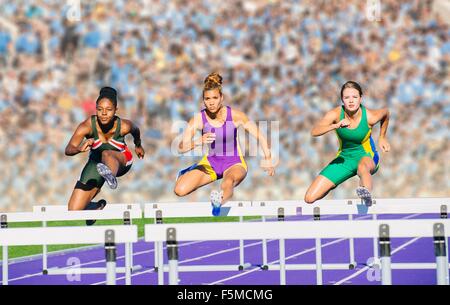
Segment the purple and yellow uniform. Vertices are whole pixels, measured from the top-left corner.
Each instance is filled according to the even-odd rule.
[[[208,145],[208,153],[197,163],[179,172],[177,178],[189,171],[195,169],[199,169],[210,175],[212,181],[214,181],[222,178],[225,171],[233,165],[240,164],[247,171],[247,166],[240,149],[237,137],[237,129],[232,119],[231,107],[227,106],[227,116],[224,124],[220,127],[215,127],[210,124],[206,116],[206,109],[202,109],[201,113],[203,126],[202,131],[202,135],[206,133],[214,133],[216,136],[215,141]]]

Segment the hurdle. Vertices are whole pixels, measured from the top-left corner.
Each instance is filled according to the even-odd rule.
[[[2,220],[2,228],[7,228],[9,223],[22,222],[38,222],[59,221],[90,220],[93,219],[101,220],[123,219],[125,223],[130,225],[131,219],[142,218],[142,213],[140,209],[134,209],[123,211],[119,209],[110,209],[108,210],[98,210],[66,211],[27,212],[5,213],[0,213],[0,216]],[[125,273],[126,277],[126,284],[131,285],[131,271],[141,269],[141,266],[133,266],[132,268],[120,267],[116,268],[118,273]],[[55,275],[60,274],[66,274],[67,268],[56,268],[58,267],[49,268],[46,266],[47,262],[45,259],[43,274]],[[80,273],[84,274],[105,273],[105,268],[79,268]],[[130,250],[130,243],[128,241],[125,245],[125,265],[132,266],[131,261],[132,254]],[[3,249],[3,255],[8,252],[6,245]],[[44,241],[41,245],[48,244]],[[86,226],[85,228],[90,228]]]
[[[106,264],[105,272],[106,270],[107,285],[116,285],[116,243],[132,243],[137,241],[137,225],[130,225],[128,226],[107,226],[85,227],[66,227],[12,228],[4,228],[0,229],[0,244],[3,249],[3,262],[2,267],[3,281],[3,285],[8,285],[8,259],[7,250],[5,255],[5,249],[9,246],[32,245],[40,245],[44,243],[57,245],[64,244],[103,243],[104,243]],[[129,260],[124,268],[130,269]],[[5,217],[5,215],[2,215],[2,224]]]
[[[194,207],[196,208],[205,209],[205,206],[210,206],[210,203],[206,202],[157,202],[152,203],[144,204],[144,212],[147,208],[151,216],[148,218],[154,218],[156,223],[163,223],[162,214],[157,214],[153,215],[152,210],[155,211],[158,209],[171,208],[177,208],[185,209],[188,205],[190,212]],[[163,253],[162,243],[155,243],[154,248],[155,248],[154,265],[155,270],[158,271],[159,265],[159,258],[158,253]],[[251,201],[228,201],[226,204],[227,207],[238,207],[251,206]],[[203,212],[200,216],[190,216],[193,217],[205,217]],[[243,254],[242,256],[241,263],[240,267],[244,265],[243,261]],[[243,241],[240,241],[240,248],[243,248]],[[239,221],[243,221],[243,217],[239,216]],[[173,216],[174,217],[183,217],[183,215]],[[146,218],[145,213],[144,214],[144,218]],[[210,217],[213,215],[207,215]]]
[[[211,205],[208,201],[191,205],[183,203],[173,203],[169,205],[164,205],[168,208],[163,208],[158,204],[148,204],[144,205],[144,218],[154,218],[157,225],[163,224],[163,218],[192,217],[213,217],[211,214]],[[252,207],[250,202],[242,202],[242,204],[228,206],[228,203],[222,206],[219,216],[239,217],[239,221],[243,223],[243,217],[248,216],[276,216],[280,220],[289,215],[296,215],[296,208],[293,207],[281,208],[275,206],[267,207]],[[244,241],[239,239],[239,265],[189,266],[181,266],[180,271],[232,271],[237,270],[241,271],[251,266],[249,263],[245,263],[244,254]],[[158,273],[158,284],[164,284],[164,271],[168,271],[163,262],[163,242],[155,242],[155,269]]]
[[[369,207],[362,204],[353,204],[354,202],[341,206],[333,205],[313,206],[315,205],[302,206],[299,212],[303,215],[313,215],[315,220],[320,220],[322,215],[348,215],[351,222],[353,215],[372,215],[372,220],[377,220],[377,215],[390,214],[435,214],[440,215],[440,219],[446,219],[450,203],[444,198],[434,198],[428,202],[420,201],[418,197],[414,200],[410,203],[409,199],[395,199],[381,200]],[[434,269],[434,265],[425,263],[392,263],[392,269],[408,269],[413,268],[430,269]],[[379,253],[377,239],[373,238],[373,249],[374,265],[379,261],[378,252]],[[353,239],[351,239],[350,246],[350,256],[354,259],[354,252]],[[320,246],[320,240],[316,240],[317,246]],[[448,262],[448,253],[446,253],[447,260]],[[447,281],[449,280],[447,275]]]
[[[303,239],[338,238],[379,238],[381,265],[381,285],[392,285],[391,250],[390,238],[409,237],[432,237],[436,259],[436,276],[438,285],[445,285],[449,265],[446,259],[446,250],[447,238],[450,232],[450,220],[446,219],[434,220],[421,220],[354,220],[350,222],[336,220],[275,222],[268,224],[263,222],[229,223],[161,224],[151,225],[145,225],[145,240],[149,242],[154,241],[166,241],[168,245],[167,252],[169,263],[169,285],[178,285],[178,272],[180,268],[178,264],[178,252],[177,241],[213,240],[262,239],[266,238],[277,239]],[[280,285],[286,285],[285,255],[281,248],[280,242]],[[320,268],[321,261],[316,261],[316,268]]]
[[[126,204],[124,203],[117,203],[112,204],[107,204],[101,211],[118,211],[137,210],[141,215],[142,213],[141,204],[137,203]],[[65,205],[34,205],[32,211],[37,213],[42,212],[64,212],[68,211],[68,207],[66,203]],[[43,247],[42,268],[43,274],[48,274],[48,263],[47,257],[48,253],[47,249],[47,245],[43,244],[42,247]],[[142,266],[133,266],[133,245],[134,244],[130,243],[125,247],[129,249],[130,264],[132,268],[131,272],[142,269]],[[123,218],[124,224],[125,225],[133,224],[132,219],[134,218]],[[42,220],[42,226],[45,227],[47,226],[47,222]],[[54,269],[50,272],[59,272]],[[92,272],[95,269],[91,269]],[[59,274],[57,273],[51,273],[54,274]],[[141,218],[140,216],[136,218]]]
[[[280,207],[295,206],[299,214],[313,216],[315,220],[320,220],[321,215],[347,215],[349,221],[353,220],[353,214],[363,215],[370,214],[373,220],[377,220],[377,215],[382,214],[408,214],[408,211],[414,210],[410,213],[440,213],[442,218],[447,218],[447,211],[445,207],[440,211],[441,207],[450,204],[450,198],[431,197],[429,198],[381,198],[373,200],[373,207],[368,207],[362,204],[360,199],[355,199],[319,200],[312,204],[308,204],[304,200],[278,201],[252,201],[252,206],[268,206],[275,205]],[[348,269],[354,269],[357,264],[354,257],[354,242],[352,238],[349,238],[349,260]],[[378,243],[374,237],[373,242],[374,259],[378,257]],[[411,206],[417,207],[412,210]],[[355,207],[359,208],[356,213]],[[339,270],[345,267],[338,267]],[[367,213],[370,208],[371,212]],[[265,263],[265,256],[263,257]],[[336,266],[329,266],[333,268]],[[317,206],[318,209],[314,210]],[[380,212],[375,212],[381,210]]]

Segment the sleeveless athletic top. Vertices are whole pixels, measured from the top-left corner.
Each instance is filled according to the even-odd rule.
[[[127,148],[125,141],[125,137],[120,135],[121,125],[121,119],[118,117],[116,117],[117,123],[116,129],[113,137],[106,143],[104,143],[99,139],[98,132],[96,125],[96,117],[94,114],[91,118],[91,122],[93,133],[90,137],[94,138],[94,143],[91,148],[90,154],[89,155],[89,159],[99,162],[101,161],[101,156],[103,151],[110,150],[122,152],[126,150]]]
[[[240,157],[238,146],[237,137],[237,129],[234,124],[232,120],[231,108],[228,106],[226,106],[227,110],[227,114],[226,119],[224,123],[221,127],[215,127],[210,124],[206,117],[206,109],[201,110],[202,120],[203,124],[202,135],[210,132],[215,133],[216,137],[214,142],[209,145],[209,149],[208,156],[213,157]]]
[[[361,107],[362,112],[361,119],[359,124],[355,129],[344,128],[340,128],[336,129],[336,133],[339,140],[340,147],[339,148],[338,155],[345,156],[354,156],[361,153],[369,154],[373,158],[378,158],[375,144],[371,136],[372,129],[369,127],[367,119],[366,109],[362,104]],[[339,120],[344,119],[344,107],[342,106]]]

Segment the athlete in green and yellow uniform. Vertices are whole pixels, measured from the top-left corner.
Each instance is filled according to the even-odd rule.
[[[387,130],[389,118],[389,113],[388,109],[372,110],[368,109],[361,104],[362,94],[362,90],[358,83],[349,81],[341,88],[341,97],[343,105],[328,112],[312,130],[311,134],[314,136],[319,136],[335,129],[340,145],[336,158],[327,165],[313,182],[305,194],[305,202],[312,203],[319,199],[323,198],[329,191],[346,180],[356,175],[360,176],[360,187],[356,189],[357,194],[367,205],[371,204],[372,179],[371,175],[375,173],[378,169],[380,159],[374,142],[371,136],[372,127],[381,121],[379,145],[383,152],[389,151],[390,146],[385,136]]]
[[[88,205],[100,190],[106,180],[111,189],[115,189],[117,185],[116,177],[126,174],[130,168],[133,160],[131,152],[125,143],[125,135],[130,134],[134,137],[135,151],[139,158],[143,158],[145,153],[141,145],[140,132],[139,128],[132,122],[128,120],[119,118],[116,114],[117,108],[117,93],[115,89],[108,87],[103,87],[96,102],[97,110],[97,114],[85,120],[79,125],[66,147],[65,152],[66,156],[72,156],[80,153],[89,151],[89,159],[82,172],[80,178],[76,184],[68,204],[68,210],[81,210],[86,209]],[[103,199],[97,203],[98,208],[103,208],[106,203]],[[85,137],[86,141],[82,142]]]

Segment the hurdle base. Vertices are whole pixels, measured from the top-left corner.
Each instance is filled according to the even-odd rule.
[[[316,264],[286,264],[285,266],[285,270],[317,270],[317,268]],[[343,263],[341,264],[322,264],[322,270],[347,270],[349,269],[349,265],[347,263]],[[268,265],[266,270],[280,270],[280,265]]]
[[[249,263],[244,263],[244,265],[239,265],[238,268],[239,271],[242,271],[251,267],[251,264]]]
[[[200,265],[182,266],[178,265],[178,271],[181,272],[187,272],[208,271],[240,271],[239,267],[242,267],[239,265]],[[164,273],[169,271],[169,267],[168,265],[164,265],[163,269]],[[247,267],[245,268],[249,268],[252,264],[247,263],[243,265]]]
[[[64,275],[75,270],[80,274],[102,274],[107,272],[107,268],[103,267],[83,268],[75,269],[77,268],[64,268],[54,267],[43,271],[43,274],[46,270],[48,276],[49,275]],[[130,267],[131,273],[135,271],[141,270],[143,268],[141,265],[136,265],[131,268]],[[116,273],[126,273],[126,268],[124,267],[117,267],[116,269]]]

